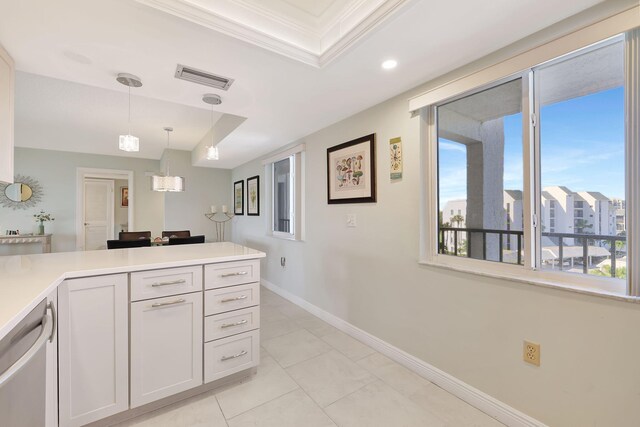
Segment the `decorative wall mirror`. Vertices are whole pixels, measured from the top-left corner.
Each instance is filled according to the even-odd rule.
[[[13,184],[4,183],[0,182],[0,205],[4,207],[10,207],[15,210],[18,209],[27,209],[33,207],[41,200],[42,194],[42,188],[38,181],[28,176],[16,175]]]

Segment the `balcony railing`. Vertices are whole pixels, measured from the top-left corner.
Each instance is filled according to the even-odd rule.
[[[589,274],[589,257],[599,257],[608,256],[610,260],[611,277],[616,277],[616,242],[626,242],[626,236],[599,235],[582,233],[567,233],[543,232],[542,236],[557,240],[557,246],[546,246],[541,249],[548,252],[542,256],[548,260],[558,260],[559,269],[563,271],[565,259],[582,258],[582,273]],[[504,262],[504,255],[505,237],[508,241],[507,247],[513,236],[516,238],[515,258],[516,264],[523,265],[522,253],[523,231],[519,230],[508,230],[486,229],[454,227],[439,227],[439,237],[438,252],[442,254],[449,254],[460,256],[472,257],[471,245],[472,239],[480,238],[482,242],[482,259],[487,261],[487,235],[493,235],[498,236],[498,262]],[[599,254],[589,254],[590,242],[597,241],[609,243],[609,248],[592,246],[592,250],[601,249]],[[564,239],[573,239],[578,245],[566,245]],[[478,258],[477,254],[473,254],[474,258]]]
[[[463,241],[460,235],[462,232],[466,238],[466,256],[471,258],[471,251],[468,249],[471,247],[472,235],[480,234],[482,243],[482,259],[487,261],[487,235],[497,235],[499,243],[498,252],[499,262],[504,262],[504,236],[516,236],[517,241],[516,246],[516,256],[517,264],[522,264],[522,254],[521,252],[523,236],[523,231],[511,230],[478,229],[473,228],[447,227],[439,227],[440,236],[439,243],[439,253],[448,254],[447,245],[447,233],[453,233],[453,254],[457,256],[460,254],[460,245]]]

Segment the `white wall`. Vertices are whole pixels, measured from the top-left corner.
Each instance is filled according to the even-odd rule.
[[[640,337],[636,325],[640,324],[640,305],[452,271],[418,264],[419,230],[419,117],[409,117],[407,98],[438,82],[432,82],[423,87],[399,96],[301,139],[306,145],[306,242],[294,242],[266,236],[263,165],[257,159],[233,170],[232,181],[261,174],[261,216],[235,218],[233,241],[266,251],[262,274],[265,279],[325,310],[435,366],[551,426],[636,426],[640,417],[640,365],[637,361],[640,350]],[[373,132],[376,132],[378,203],[372,204],[328,205],[326,201],[326,148]],[[388,140],[402,136],[405,162],[402,182],[389,181]],[[542,367],[534,367],[522,362],[522,342],[524,338],[541,344]],[[506,50],[440,79],[445,81],[497,60],[511,51]],[[346,216],[349,212],[357,215],[357,228],[346,228]],[[287,257],[286,268],[280,267],[280,257]],[[536,35],[531,42],[539,42],[544,36]],[[571,25],[582,21],[572,18]],[[517,43],[518,50],[527,44]]]
[[[215,241],[215,224],[206,217],[205,213],[210,212],[210,205],[217,205],[220,212],[222,204],[231,206],[231,170],[217,169],[191,166],[191,151],[166,150],[161,162],[164,168],[167,160],[169,160],[169,174],[183,176],[185,180],[185,191],[180,193],[165,193],[164,205],[165,230],[191,230],[191,235],[205,235],[206,241]],[[227,224],[227,240],[230,240],[230,226]]]

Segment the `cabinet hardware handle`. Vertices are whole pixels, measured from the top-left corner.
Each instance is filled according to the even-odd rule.
[[[53,323],[51,317],[47,312],[42,319],[40,324],[36,327],[42,326],[42,330],[34,343],[22,356],[4,371],[0,373],[0,387],[20,371],[32,358],[36,356],[39,351],[53,335]],[[47,308],[52,310],[53,305],[48,305]]]
[[[231,356],[224,356],[219,360],[224,361],[225,361],[237,358],[243,356],[247,354],[247,350],[243,350],[239,353]]]
[[[248,321],[245,319],[238,322],[233,323],[229,324],[223,324],[220,326],[222,329],[231,327],[243,325],[247,323]]]
[[[171,285],[181,284],[186,283],[186,280],[184,279],[178,279],[180,280],[176,280],[164,282],[157,282],[152,284],[151,286],[153,287],[157,287]]]
[[[243,300],[247,298],[247,295],[242,295],[242,296],[231,298],[223,299],[222,298],[221,303],[233,302],[234,301]]]
[[[230,273],[222,274],[221,277],[223,278],[237,276],[243,276],[248,274],[248,272],[246,271],[243,271],[239,272]]]
[[[156,307],[159,307],[171,305],[178,304],[186,302],[186,300],[181,298],[181,299],[176,300],[174,301],[162,303],[155,303],[150,306],[154,308]]]

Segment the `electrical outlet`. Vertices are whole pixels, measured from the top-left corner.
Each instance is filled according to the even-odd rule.
[[[356,227],[357,225],[357,223],[356,214],[347,214],[347,227]]]
[[[540,344],[533,343],[525,340],[523,343],[523,360],[526,362],[536,366],[540,366]]]

